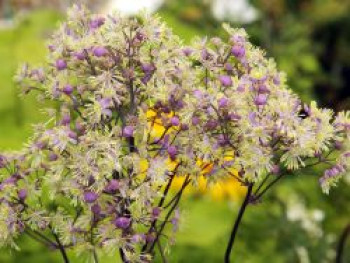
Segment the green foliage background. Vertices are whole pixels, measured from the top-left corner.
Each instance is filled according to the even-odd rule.
[[[324,105],[332,106],[336,109],[348,108],[347,81],[342,74],[334,72],[334,68],[349,68],[349,52],[347,47],[350,42],[348,13],[350,4],[346,1],[318,0],[306,1],[309,6],[301,8],[300,1],[274,0],[270,6],[265,4],[269,1],[258,0],[252,2],[260,9],[261,19],[245,27],[252,37],[253,42],[266,48],[269,55],[275,57],[281,69],[287,72],[290,86],[307,101],[317,98]],[[334,249],[340,232],[350,220],[349,200],[350,201],[349,185],[343,184],[328,196],[323,195],[318,186],[318,171],[310,170],[309,174],[304,174],[285,181],[259,205],[249,208],[239,233],[237,245],[234,249],[235,262],[251,263],[276,262],[300,262],[295,250],[298,245],[308,248],[311,262],[331,262],[326,260],[326,251]],[[31,124],[41,121],[43,117],[38,109],[43,107],[36,102],[33,94],[24,100],[18,97],[18,91],[13,82],[13,76],[20,62],[26,61],[32,63],[39,64],[43,62],[46,54],[45,39],[64,17],[55,11],[39,10],[17,19],[17,26],[12,29],[0,30],[0,151],[19,149],[31,134]],[[171,249],[170,262],[222,262],[226,242],[239,204],[231,201],[219,202],[207,198],[193,196],[187,198],[183,206],[183,221],[176,243]],[[212,18],[203,1],[193,0],[169,1],[160,12],[160,16],[188,43],[194,35],[220,35],[220,24]],[[285,204],[289,197],[297,195],[308,208],[319,208],[325,211],[326,218],[322,225],[324,232],[334,236],[332,240],[310,238],[298,223],[291,223],[285,216]],[[18,242],[22,250],[18,251],[1,250],[0,263],[61,262],[58,253],[47,250],[28,238],[23,238]],[[331,64],[328,68],[325,58],[328,50],[331,36],[326,35],[337,25],[343,26],[342,30],[337,31],[337,38],[332,48]],[[118,256],[102,256],[101,262],[118,262]],[[73,257],[73,262],[87,262],[87,258],[83,256],[79,258]],[[344,262],[350,262],[350,253],[348,251]],[[269,22],[270,26],[266,28],[263,23]],[[346,249],[350,250],[350,243]]]

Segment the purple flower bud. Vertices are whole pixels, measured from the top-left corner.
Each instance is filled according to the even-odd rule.
[[[232,72],[233,71],[233,67],[230,63],[226,63],[225,66],[224,65],[226,71],[228,72]]]
[[[191,48],[187,47],[185,47],[182,51],[184,55],[188,57],[189,56],[193,53],[193,50]]]
[[[189,130],[189,126],[186,124],[181,124],[181,127],[180,127],[182,131],[186,131]]]
[[[152,216],[155,218],[158,218],[159,217],[161,213],[161,209],[158,207],[154,207],[156,208],[153,208],[152,212]]]
[[[96,215],[100,215],[101,211],[101,208],[99,204],[96,204],[92,205],[91,209],[92,213],[94,213]]]
[[[228,136],[226,136],[222,134],[221,133],[218,137],[217,141],[220,146],[224,146],[227,145],[227,144],[229,141],[227,137]]]
[[[95,47],[93,50],[93,52],[94,56],[98,57],[102,57],[108,54],[108,50],[104,47]]]
[[[102,109],[106,109],[110,107],[111,105],[112,99],[110,98],[103,98],[98,101],[101,106]]]
[[[58,159],[58,155],[53,152],[50,152],[49,155],[49,161],[53,161],[52,162],[57,160]]]
[[[175,116],[170,119],[172,120],[170,120],[172,125],[174,126],[178,126],[180,123],[179,118],[176,116]]]
[[[223,75],[219,77],[219,79],[221,83],[221,85],[225,87],[229,87],[232,86],[233,83],[231,77],[227,75]]]
[[[56,46],[51,44],[47,46],[49,47],[48,48],[50,52],[54,52],[56,50]]]
[[[203,93],[199,90],[194,90],[193,94],[197,99],[201,99],[203,97]]]
[[[18,198],[22,201],[24,201],[26,199],[27,195],[27,190],[25,189],[20,189],[18,192]]]
[[[123,136],[127,138],[133,137],[134,132],[134,128],[131,126],[125,126],[123,130]]]
[[[335,149],[337,150],[341,150],[343,146],[342,142],[336,141],[335,140],[334,145]]]
[[[71,120],[70,116],[68,114],[64,114],[66,115],[63,115],[61,122],[60,121],[61,125],[62,125],[66,126],[70,124]]]
[[[235,113],[230,113],[229,116],[230,120],[235,121],[237,121],[241,119],[241,116]]]
[[[223,97],[219,99],[218,104],[219,108],[226,108],[228,106],[228,102],[229,102],[227,98],[225,97]]]
[[[141,82],[146,85],[151,79],[152,78],[152,74],[146,74],[141,78]]]
[[[119,217],[114,221],[114,225],[118,228],[122,229],[126,229],[130,226],[131,222],[131,219],[126,217]]]
[[[280,76],[278,75],[273,78],[273,83],[276,85],[280,85]]]
[[[243,85],[239,85],[237,89],[238,92],[245,92],[245,87]]]
[[[177,148],[174,146],[169,146],[167,152],[168,150],[168,153],[171,158],[171,159],[175,159],[175,158],[177,154]]]
[[[68,84],[66,85],[65,85],[63,89],[63,93],[64,93],[69,96],[70,95],[72,94],[74,89],[72,85]]]
[[[3,184],[16,184],[18,180],[17,176],[13,175],[12,176],[8,178],[3,181]]]
[[[258,92],[262,94],[265,94],[270,93],[270,90],[268,89],[266,85],[262,84],[261,84],[258,89]]]
[[[267,102],[267,96],[263,94],[259,94],[254,100],[255,105],[260,106],[262,106],[266,104]]]
[[[144,33],[140,32],[137,32],[136,35],[136,39],[141,42],[145,40],[147,37]]]
[[[105,191],[110,194],[112,194],[117,193],[115,192],[119,189],[120,185],[118,180],[114,179],[112,179],[105,188]]]
[[[69,130],[68,133],[68,137],[74,140],[77,140],[78,136],[77,135],[74,131]]]
[[[210,55],[208,51],[205,49],[204,48],[201,52],[201,58],[204,60],[209,60],[210,59]]]
[[[89,24],[90,29],[96,29],[100,27],[105,23],[105,19],[102,17],[98,17],[98,18],[91,20]]]
[[[205,127],[209,130],[215,129],[217,127],[218,123],[216,120],[212,119],[210,119],[210,121],[209,119],[205,125]]]
[[[155,70],[155,69],[154,65],[149,63],[144,63],[146,64],[142,64],[141,67],[143,72],[145,73],[149,73]]]
[[[89,191],[87,192],[85,192],[84,195],[84,199],[86,203],[93,203],[97,200],[98,196],[95,192]]]
[[[43,150],[46,146],[46,143],[42,141],[37,141],[35,144],[35,145],[39,150]]]
[[[193,118],[192,116],[192,124],[195,126],[199,124],[200,123],[200,119],[198,117],[194,116]]]
[[[79,60],[83,60],[86,59],[86,53],[84,51],[81,51],[74,53],[75,58]]]
[[[56,62],[56,66],[57,70],[65,70],[67,68],[67,64],[65,60],[61,59],[58,59]]]
[[[76,122],[75,127],[76,131],[80,134],[84,134],[85,130],[84,126],[79,122]]]
[[[243,46],[239,45],[234,45],[231,50],[231,55],[232,53],[235,57],[240,58],[241,58],[245,56],[245,48]]]

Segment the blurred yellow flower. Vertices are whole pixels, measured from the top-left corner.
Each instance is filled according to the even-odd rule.
[[[210,172],[213,166],[212,164],[205,164],[201,161],[197,161],[198,166],[203,167],[202,174],[198,179],[197,185],[189,185],[184,192],[187,195],[208,195],[215,200],[221,201],[227,199],[234,200],[238,200],[245,194],[246,188],[239,182],[233,177],[224,179],[220,182],[213,184],[208,184],[208,180],[206,179],[206,175]],[[147,117],[150,121],[150,127],[151,131],[150,133],[152,138],[158,138],[162,136],[164,132],[170,132],[172,128],[167,131],[165,127],[161,125],[161,119],[156,118],[156,112],[152,111],[147,111]],[[178,176],[173,179],[172,185],[172,190],[180,189],[184,182],[185,178],[184,176]],[[178,162],[168,159],[169,170],[174,170]],[[148,166],[147,161],[142,161],[141,166],[141,171],[147,170]],[[166,117],[172,117],[174,113],[169,113]],[[231,157],[226,157],[226,162],[233,158]],[[237,175],[237,171],[229,171],[236,175]]]

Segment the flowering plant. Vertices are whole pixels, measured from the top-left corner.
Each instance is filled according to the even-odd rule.
[[[35,134],[23,151],[2,155],[0,159],[1,200],[0,209],[0,244],[14,246],[16,237],[24,233],[44,244],[60,251],[65,262],[69,262],[66,250],[71,249],[79,253],[88,252],[94,262],[98,262],[97,248],[110,253],[118,251],[123,262],[152,262],[156,245],[163,257],[162,244],[164,233],[170,223],[176,230],[179,218],[178,206],[184,189],[190,184],[197,184],[200,177],[205,175],[209,184],[228,177],[234,178],[247,188],[246,196],[234,225],[225,256],[225,262],[229,262],[233,243],[244,212],[248,205],[260,201],[267,191],[281,179],[307,167],[321,165],[330,166],[320,180],[323,191],[328,192],[346,171],[350,150],[350,113],[344,112],[334,116],[331,110],[320,109],[313,103],[304,106],[295,94],[286,87],[284,74],[277,71],[273,60],[265,58],[264,53],[249,42],[245,31],[224,25],[228,39],[195,40],[191,47],[186,47],[158,18],[142,14],[133,18],[127,18],[117,14],[105,16],[93,15],[78,4],[70,10],[67,20],[54,35],[49,45],[50,54],[45,66],[41,68],[22,67],[16,77],[25,92],[39,91],[39,100],[48,100],[57,107],[48,111],[49,121],[36,126]],[[174,177],[184,177],[182,185],[176,192],[170,191]]]

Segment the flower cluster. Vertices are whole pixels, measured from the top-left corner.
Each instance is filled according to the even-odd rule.
[[[179,38],[157,18],[144,14],[130,19],[117,14],[105,16],[93,15],[80,6],[76,6],[69,12],[68,19],[54,35],[49,45],[49,55],[45,68],[33,69],[26,65],[20,71],[16,78],[21,84],[25,93],[35,90],[58,107],[48,110],[51,119],[45,124],[37,125],[35,134],[22,153],[0,156],[0,241],[2,245],[13,244],[18,234],[25,233],[47,245],[60,250],[66,259],[65,248],[75,248],[78,252],[89,251],[95,258],[97,248],[113,253],[118,249],[124,262],[149,262],[155,245],[159,241],[168,222],[176,228],[178,221],[177,207],[184,189],[191,183],[196,184],[204,175],[209,183],[230,177],[245,185],[264,183],[270,178],[279,178],[302,168],[321,163],[332,165],[320,180],[325,192],[346,172],[350,149],[350,113],[341,113],[335,118],[330,110],[319,109],[315,104],[303,105],[295,94],[286,87],[285,76],[276,70],[275,63],[249,42],[246,33],[226,26],[227,39],[196,40],[191,47],[184,47]],[[173,182],[179,175],[185,178],[177,193],[167,203],[167,196]],[[258,200],[264,192],[260,185],[253,199]],[[336,156],[337,163],[327,159]]]

